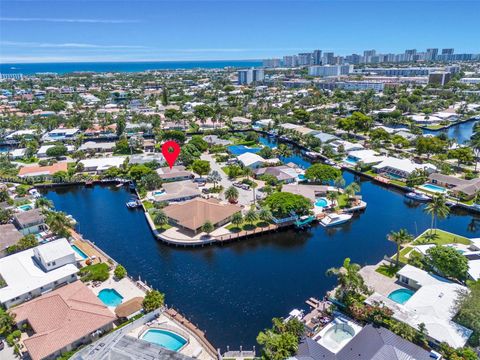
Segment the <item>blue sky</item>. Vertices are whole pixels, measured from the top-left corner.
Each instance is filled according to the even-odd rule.
[[[419,1],[409,0],[345,1],[341,0],[293,1],[280,0],[258,1],[198,0],[193,2],[178,0],[123,1],[105,0],[10,1],[2,0],[0,4],[0,62],[119,61],[238,59],[257,59],[290,54],[317,49],[330,50],[343,55],[374,48],[381,52],[402,52],[407,48],[454,47],[457,52],[480,52],[478,17],[480,13],[480,1],[455,1],[441,0]]]

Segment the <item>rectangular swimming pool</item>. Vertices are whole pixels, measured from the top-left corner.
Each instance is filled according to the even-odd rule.
[[[88,258],[88,255],[86,254],[80,249],[75,245],[71,245],[72,249],[84,260]]]
[[[439,193],[445,193],[447,190],[443,187],[436,185],[427,183],[422,185],[421,184],[420,188],[429,191]]]

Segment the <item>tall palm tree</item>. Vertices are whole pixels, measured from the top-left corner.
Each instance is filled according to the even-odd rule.
[[[273,216],[271,212],[268,208],[264,207],[259,210],[258,215],[259,219],[265,222],[268,222],[272,220]]]
[[[413,240],[413,236],[409,234],[407,230],[405,229],[400,229],[399,231],[395,232],[392,231],[391,233],[387,235],[387,239],[393,242],[397,245],[396,262],[397,268],[399,265],[399,259],[401,248],[402,245],[410,242]]]
[[[47,215],[45,220],[51,231],[59,236],[68,237],[70,234],[69,228],[73,228],[73,224],[71,220],[67,217],[65,213],[56,211],[50,211]]]
[[[53,207],[53,202],[50,200],[44,197],[41,197],[35,200],[35,208],[48,209],[54,208]]]
[[[339,284],[339,297],[341,301],[344,297],[344,296],[351,293],[356,294],[367,294],[369,291],[368,287],[366,286],[362,277],[359,272],[361,268],[361,266],[355,263],[351,263],[351,258],[346,258],[340,268],[331,268],[327,270],[326,275],[329,276],[336,276],[338,280]]]
[[[239,194],[238,190],[235,187],[231,186],[225,191],[225,193],[224,194],[226,199],[230,202],[235,202],[238,200]]]
[[[439,219],[443,219],[448,216],[450,212],[450,208],[446,204],[446,200],[444,194],[437,194],[432,197],[432,201],[425,206],[425,211],[432,216],[431,227],[431,232],[436,231],[436,221],[439,217]]]
[[[475,155],[475,173],[477,170],[477,164],[480,159],[480,132],[475,132],[472,136],[470,140],[470,146],[473,150]]]
[[[334,206],[338,205],[337,204],[338,192],[334,191],[328,191],[326,195],[327,199],[331,201]]]
[[[245,215],[245,221],[253,225],[254,222],[258,220],[258,216],[255,210],[251,209],[250,210],[249,209]]]

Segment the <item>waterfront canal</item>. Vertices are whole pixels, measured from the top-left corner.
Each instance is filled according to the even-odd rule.
[[[470,120],[465,122],[454,125],[446,129],[438,130],[423,130],[423,134],[430,134],[436,136],[442,133],[445,133],[449,139],[455,140],[459,144],[463,144],[469,141],[473,133],[473,129],[475,125],[478,121],[476,120]]]
[[[288,231],[269,234],[225,245],[191,249],[169,247],[157,241],[152,235],[142,212],[129,210],[124,206],[131,196],[127,190],[113,187],[73,188],[59,188],[49,191],[45,196],[54,201],[56,208],[73,215],[78,221],[78,231],[92,241],[126,267],[133,277],[140,276],[156,288],[166,293],[166,301],[182,311],[203,329],[214,345],[223,349],[228,345],[250,347],[254,345],[258,331],[269,325],[272,317],[286,315],[293,307],[303,307],[306,299],[311,296],[321,297],[335,285],[335,279],[324,275],[328,268],[340,265],[345,257],[351,257],[353,261],[362,265],[377,263],[385,255],[393,255],[396,246],[386,240],[386,234],[392,230],[405,228],[413,234],[419,234],[430,225],[430,217],[423,212],[423,206],[406,202],[402,193],[379,186],[368,180],[361,180],[361,193],[368,204],[367,210],[345,226],[328,230],[318,225],[305,232]],[[477,223],[473,215],[456,211],[449,218],[438,222],[440,228],[469,237],[478,237]],[[344,172],[347,184],[354,180],[352,173]]]

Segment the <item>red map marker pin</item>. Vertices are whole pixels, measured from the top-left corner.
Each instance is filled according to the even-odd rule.
[[[169,166],[171,170],[180,153],[181,149],[178,143],[174,141],[170,140],[164,143],[161,148],[163,156],[169,165]]]

